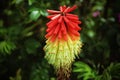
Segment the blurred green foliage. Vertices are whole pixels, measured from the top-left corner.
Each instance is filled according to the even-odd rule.
[[[120,80],[120,26],[120,19],[118,15],[120,15],[120,8],[119,6],[120,0],[1,0],[0,3],[0,11],[1,9],[0,18],[0,80],[56,80],[56,76],[53,67],[50,66],[44,58],[44,53],[43,48],[45,44],[45,37],[46,24],[49,20],[45,17],[49,14],[46,11],[46,9],[58,9],[60,5],[66,5],[71,6],[75,4],[79,7],[73,12],[73,13],[79,16],[79,17],[82,22],[81,27],[82,27],[81,36],[82,41],[84,45],[83,45],[81,54],[78,56],[81,58],[76,59],[76,62],[72,65],[73,70],[71,74],[71,80]]]

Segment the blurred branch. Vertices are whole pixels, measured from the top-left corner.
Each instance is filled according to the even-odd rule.
[[[40,24],[41,20],[40,18],[36,23],[31,26],[26,28],[21,32],[23,37],[27,36],[27,32],[28,33],[32,30],[38,25]]]
[[[18,69],[16,73],[16,77],[10,77],[10,80],[22,80],[21,73],[21,69]]]

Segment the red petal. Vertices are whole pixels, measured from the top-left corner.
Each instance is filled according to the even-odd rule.
[[[77,31],[74,27],[74,29],[70,27],[72,26],[68,25],[68,32],[73,34],[77,36],[79,36],[78,29]]]
[[[76,33],[79,31],[74,28],[74,24],[73,26],[70,22],[69,25],[67,24],[68,33],[70,33],[76,36],[78,36],[80,35]]]
[[[62,5],[63,10],[63,12],[66,8],[65,4],[63,7]]]
[[[67,18],[73,20],[77,20],[78,22],[79,18],[78,17],[68,16],[66,16]]]
[[[62,15],[61,14],[57,14],[57,15],[51,18],[51,20],[53,20],[58,18]]]
[[[49,27],[46,31],[47,32],[51,31],[50,30]]]
[[[76,30],[80,30],[82,29],[78,26],[79,25],[73,22],[72,23],[74,26]]]
[[[47,38],[51,36],[53,34],[55,27],[53,29],[48,32],[45,36]]]
[[[63,35],[64,40],[65,40],[69,39],[67,37],[67,35]]]
[[[81,21],[76,20],[72,20],[72,18],[70,21],[75,23],[76,24],[81,24]]]
[[[47,16],[47,18],[51,19],[53,17],[57,15],[58,14],[55,14]]]
[[[66,16],[77,17],[79,17],[77,15],[66,13]]]
[[[58,24],[54,32],[55,35],[59,33],[58,32],[60,28],[60,24]]]
[[[75,4],[74,6],[70,8],[67,12],[70,12],[76,9],[77,7]]]
[[[60,6],[60,11],[63,12],[63,8],[64,7]]]
[[[69,23],[69,21],[64,15],[63,17],[65,22],[68,23]]]
[[[49,25],[54,21],[49,21],[46,25],[48,26]]]
[[[57,36],[55,35],[53,35],[50,40],[53,42],[54,42]]]
[[[70,22],[65,24],[67,24],[67,27],[74,29],[74,25]]]
[[[52,10],[47,10],[48,13],[55,14],[60,13],[60,11]]]
[[[61,15],[58,21],[60,23],[61,23],[63,19],[63,15],[62,17]]]
[[[66,27],[64,23],[65,22],[62,22],[61,26],[61,30],[65,36],[66,32],[67,34],[66,30]]]
[[[61,28],[59,31],[58,38],[61,39],[62,37]]]
[[[66,26],[76,30],[81,30],[81,28],[77,25],[79,24],[74,23],[74,22],[69,20],[69,23],[65,23],[68,25]],[[74,19],[74,21],[75,21],[75,20]]]
[[[79,32],[75,31],[72,32],[72,33],[77,36],[80,36]]]
[[[69,11],[70,7],[67,7],[64,11],[65,13]]]
[[[51,27],[47,27],[49,28],[45,31],[48,32],[54,28],[55,27],[57,26],[53,26]]]
[[[49,28],[54,26],[58,23],[58,19],[54,19],[56,20],[52,20],[46,24]]]

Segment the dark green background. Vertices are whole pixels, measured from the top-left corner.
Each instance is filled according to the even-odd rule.
[[[73,6],[75,3],[78,7],[73,13],[79,16],[79,18],[82,22],[81,26],[82,30],[80,31],[81,35],[81,39],[84,45],[83,45],[81,54],[78,56],[81,58],[77,58],[73,64],[72,69],[73,69],[71,75],[70,79],[73,80],[120,80],[120,62],[119,64],[120,58],[120,19],[118,15],[120,15],[120,0],[0,0],[0,80],[56,80],[56,76],[53,67],[47,63],[47,62],[44,58],[45,53],[43,50],[43,48],[45,44],[45,37],[46,24],[49,20],[45,17],[49,14],[46,11],[46,9],[53,9],[58,10],[59,6],[62,5]],[[94,17],[93,14],[97,12],[101,13]]]

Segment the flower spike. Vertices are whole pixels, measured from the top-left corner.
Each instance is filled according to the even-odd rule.
[[[49,63],[53,65],[59,77],[58,76],[58,80],[68,80],[69,76],[70,76],[71,66],[75,58],[75,56],[79,56],[77,55],[79,54],[81,50],[82,44],[80,40],[80,33],[78,31],[82,30],[81,29],[79,26],[80,23],[81,25],[81,20],[80,22],[78,16],[70,13],[71,12],[77,8],[77,6],[75,5],[72,7],[60,6],[59,10],[61,11],[51,10],[47,10],[48,14],[49,13],[51,14],[46,17],[51,20],[46,24],[47,26],[47,31],[46,29],[47,34],[45,35],[46,39],[47,39],[46,44],[44,48],[45,52],[46,52],[45,57],[48,61]]]

